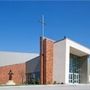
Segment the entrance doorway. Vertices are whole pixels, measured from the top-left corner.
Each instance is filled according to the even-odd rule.
[[[69,73],[69,83],[77,84],[80,83],[80,75],[77,73]]]
[[[70,59],[69,72],[69,83],[76,84],[80,83],[80,70],[81,62],[80,57],[76,56],[77,55],[70,54]]]

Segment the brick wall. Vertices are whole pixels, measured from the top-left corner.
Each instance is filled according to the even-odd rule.
[[[25,74],[26,70],[25,71],[26,67],[24,63],[20,64],[11,65],[0,67],[0,84],[6,84],[8,82],[9,76],[8,74],[11,69],[13,73],[14,73],[13,78],[12,78],[15,83],[17,84],[21,84],[25,82],[26,80]]]
[[[41,56],[41,84],[51,84],[53,81],[53,43],[54,45],[53,41],[52,41],[48,39],[44,39],[43,42],[43,52]]]
[[[43,84],[43,57],[44,59],[43,50],[43,39],[44,38],[40,37],[40,84]]]

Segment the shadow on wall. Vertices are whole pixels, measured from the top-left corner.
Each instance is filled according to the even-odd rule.
[[[26,62],[26,83],[29,84],[39,84],[40,82],[40,57],[37,57],[33,59]]]

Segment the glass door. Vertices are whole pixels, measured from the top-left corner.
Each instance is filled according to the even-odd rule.
[[[69,73],[69,83],[77,84],[80,83],[80,75],[77,73]]]
[[[69,72],[69,83],[77,83],[75,84],[80,83],[80,69],[81,61],[79,57],[75,55],[71,54],[70,55],[70,59]]]

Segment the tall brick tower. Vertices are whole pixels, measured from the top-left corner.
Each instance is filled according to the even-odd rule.
[[[40,38],[40,80],[41,84],[49,84],[53,83],[53,46],[54,42],[52,40],[45,38],[44,39]],[[43,46],[42,47],[42,45],[43,45]]]

